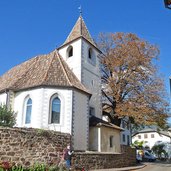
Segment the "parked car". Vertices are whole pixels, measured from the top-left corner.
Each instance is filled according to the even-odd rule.
[[[156,158],[153,154],[148,151],[144,151],[143,158],[144,161],[154,162],[156,159]]]

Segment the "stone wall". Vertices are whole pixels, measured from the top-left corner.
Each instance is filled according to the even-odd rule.
[[[63,134],[58,132],[52,131],[47,131],[39,129],[23,128],[6,128],[0,127],[0,160],[6,160],[14,162],[25,166],[29,166],[36,162],[43,163],[47,163],[51,162],[53,163],[57,163],[60,161],[62,154],[63,150],[67,145],[70,141],[70,135],[68,134]]]
[[[70,142],[70,135],[53,131],[47,131],[39,129],[23,128],[4,128],[0,127],[0,160],[6,160],[20,164],[27,167],[36,163],[43,163],[47,164],[51,163],[56,164],[60,162],[63,150]],[[136,155],[135,150],[127,146],[121,146],[122,154],[105,153],[91,152],[74,152],[72,160],[72,165],[78,168],[82,168],[83,167],[88,169],[88,170],[92,169],[113,168],[121,167],[132,166],[136,164],[135,158]]]
[[[88,153],[77,152],[73,155],[72,162],[73,165],[79,168],[84,168],[88,170],[95,169],[101,169],[106,168],[104,169],[111,168],[116,168],[132,166],[136,165],[136,150],[128,146],[121,146],[122,153],[120,154],[104,153],[86,152]]]

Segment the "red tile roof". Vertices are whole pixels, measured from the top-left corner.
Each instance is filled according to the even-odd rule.
[[[66,40],[62,46],[80,37],[82,37],[88,41],[89,42],[96,47],[97,47],[88,30],[82,17],[83,16],[80,16],[77,21],[69,35]]]
[[[18,91],[24,89],[32,88],[40,86],[71,87],[73,87],[82,91],[86,93],[90,94],[89,92],[79,80],[71,70],[67,64],[62,58],[59,54],[57,50],[54,51],[50,53],[50,54],[37,56],[11,69],[3,75],[0,78],[0,92],[2,92],[8,89],[15,91]]]

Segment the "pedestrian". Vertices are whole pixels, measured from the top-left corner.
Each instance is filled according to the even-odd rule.
[[[71,170],[71,159],[73,152],[73,150],[72,152],[69,144],[65,150],[64,149],[63,157],[66,162],[66,165],[67,169]]]

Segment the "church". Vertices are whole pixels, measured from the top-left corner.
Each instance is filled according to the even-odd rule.
[[[0,104],[5,104],[17,113],[16,120],[16,127],[30,127],[57,131],[71,134],[71,143],[75,151],[76,150],[86,151],[88,150],[102,152],[120,152],[120,133],[123,129],[107,122],[102,120],[101,82],[100,63],[100,56],[101,52],[96,45],[89,32],[81,15],[80,15],[73,28],[63,44],[50,53],[43,55],[39,55],[28,60],[12,68],[0,77]]]

